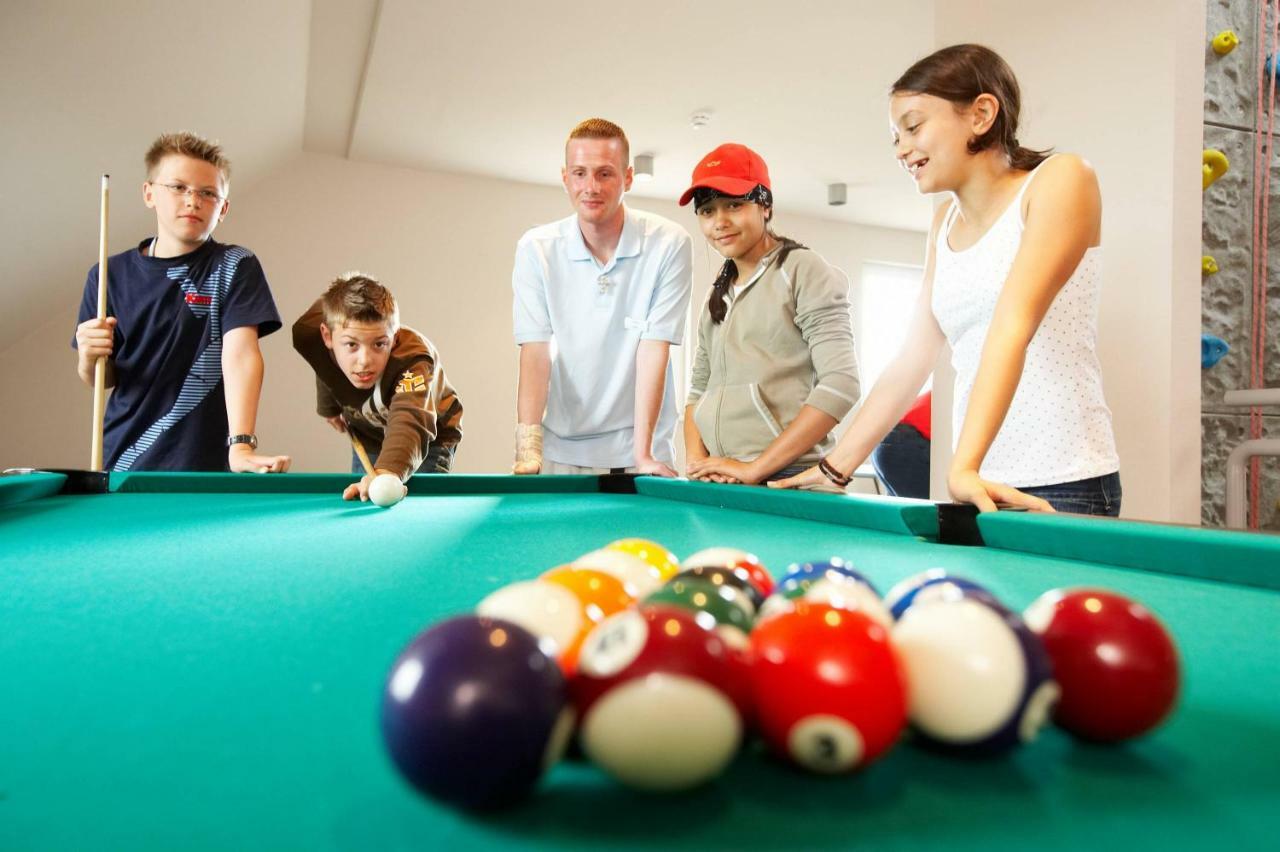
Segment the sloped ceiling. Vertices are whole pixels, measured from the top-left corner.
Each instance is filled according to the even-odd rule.
[[[864,0],[737,1],[729,5],[662,0],[643,3],[594,4],[553,0],[536,3],[428,3],[405,0],[358,3],[317,0],[312,25],[313,45],[325,44],[326,71],[317,69],[320,52],[313,52],[307,145],[356,159],[409,167],[486,175],[538,183],[558,182],[564,135],[577,120],[597,114],[620,123],[631,138],[633,154],[654,154],[656,179],[633,189],[638,195],[678,196],[700,156],[722,141],[740,141],[760,151],[769,163],[780,208],[851,222],[919,230],[928,219],[928,203],[917,195],[891,158],[886,100],[887,85],[913,61],[933,49],[933,0],[887,3]],[[352,43],[369,34],[360,74],[346,73],[347,87],[330,98],[316,92],[336,65],[358,52]],[[848,205],[827,206],[827,183],[848,183]],[[710,109],[711,122],[699,132],[690,125],[692,112]],[[346,118],[347,134],[319,129],[340,127]]]

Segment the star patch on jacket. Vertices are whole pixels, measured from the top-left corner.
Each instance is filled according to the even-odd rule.
[[[424,389],[426,383],[424,378],[411,370],[406,370],[403,374],[401,379],[396,386],[396,392],[413,393]]]

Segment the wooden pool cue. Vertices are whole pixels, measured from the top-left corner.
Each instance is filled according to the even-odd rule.
[[[361,441],[348,424],[347,431],[354,450],[362,465],[367,474],[371,477],[375,475],[373,466],[365,449]]]
[[[106,355],[95,360],[94,371],[94,389],[90,471],[101,472],[103,467],[103,439],[106,397]],[[107,315],[108,242],[109,194],[109,175],[103,174],[101,185],[100,232],[98,278],[97,318],[104,321]]]

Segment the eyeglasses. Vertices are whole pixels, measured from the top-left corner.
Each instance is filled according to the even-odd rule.
[[[196,189],[181,183],[169,184],[152,182],[153,185],[164,187],[175,197],[184,198],[191,194],[199,201],[217,205],[224,198],[212,189]]]

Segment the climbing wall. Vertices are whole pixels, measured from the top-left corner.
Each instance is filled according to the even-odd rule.
[[[1268,17],[1267,32],[1258,33],[1258,0],[1208,0],[1205,55],[1204,148],[1225,154],[1230,167],[1204,191],[1202,240],[1204,254],[1214,260],[1202,272],[1202,331],[1226,343],[1230,350],[1202,373],[1202,522],[1220,527],[1224,522],[1226,462],[1231,449],[1250,437],[1249,410],[1223,405],[1224,391],[1250,387],[1251,324],[1253,319],[1255,144],[1260,134],[1265,144],[1267,132],[1257,133],[1257,80],[1264,79],[1264,103],[1270,86],[1257,56],[1260,37],[1266,50],[1270,46],[1272,18]],[[1271,176],[1269,207],[1265,352],[1265,387],[1280,387],[1280,158],[1273,153],[1268,157]],[[1261,460],[1261,491],[1259,527],[1280,532],[1280,458]],[[1263,437],[1280,438],[1280,408],[1263,409]],[[1239,40],[1233,48],[1230,37],[1223,36],[1215,51],[1213,39],[1229,29]],[[1275,110],[1276,140],[1280,141],[1280,106]]]

